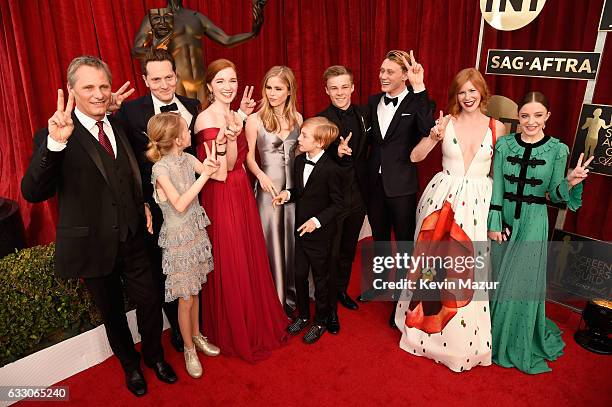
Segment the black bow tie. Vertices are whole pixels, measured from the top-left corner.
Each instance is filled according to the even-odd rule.
[[[384,96],[384,101],[385,105],[389,105],[387,104],[392,103],[394,107],[395,106],[396,106],[398,102],[398,97],[390,98],[386,96]]]
[[[305,165],[310,165],[315,166],[316,164],[316,163],[307,159],[305,159]]]
[[[160,112],[178,111],[179,110],[177,104],[175,103],[173,103],[168,105],[162,106],[160,106]]]

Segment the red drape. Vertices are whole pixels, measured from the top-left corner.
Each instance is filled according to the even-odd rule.
[[[299,108],[306,117],[316,114],[328,104],[321,77],[324,69],[331,64],[345,64],[354,70],[356,87],[354,102],[366,103],[368,95],[379,91],[378,69],[386,51],[393,48],[414,49],[416,58],[425,67],[425,81],[429,91],[439,107],[445,107],[447,87],[456,71],[475,64],[480,20],[479,0],[269,0],[265,8],[265,23],[259,38],[229,50],[204,38],[204,53],[207,63],[222,56],[237,63],[241,87],[250,83],[259,89],[264,72],[272,65],[285,64],[293,68],[297,76]],[[19,185],[31,154],[33,130],[44,126],[55,108],[56,88],[65,87],[65,72],[70,59],[81,54],[97,55],[108,62],[113,73],[114,88],[130,79],[139,96],[146,93],[139,66],[130,56],[132,41],[148,8],[165,7],[167,0],[0,0],[0,72],[2,79],[0,90],[0,195],[19,201],[30,245],[54,240],[55,202],[30,205],[20,196]],[[484,34],[483,59],[488,48],[567,50],[593,51],[602,0],[558,0],[547,2],[541,15],[527,27],[513,32],[498,32],[487,26]],[[553,115],[546,129],[571,146],[585,87],[583,81],[517,78],[486,75],[494,93],[516,98],[528,90],[541,90],[551,99]],[[584,206],[577,215],[568,217],[566,228],[588,236],[610,240],[612,233],[605,228],[612,216],[609,201],[610,179],[593,174],[585,187]],[[251,26],[251,0],[183,0],[183,7],[200,11],[229,34],[249,31]],[[609,40],[603,56],[594,103],[611,104],[610,74],[612,45]],[[420,167],[423,186],[440,167],[439,147]]]

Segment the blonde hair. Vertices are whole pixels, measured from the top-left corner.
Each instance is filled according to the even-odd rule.
[[[402,56],[410,63],[411,63],[410,54],[402,50],[391,50],[386,54],[385,59],[389,59],[389,60],[394,62],[399,65],[404,73],[408,71],[408,68],[404,63],[401,57]]]
[[[460,71],[454,78],[450,86],[448,96],[448,105],[447,110],[452,116],[456,116],[461,112],[461,107],[458,102],[457,96],[462,86],[469,81],[473,84],[476,90],[480,93],[481,97],[479,108],[482,113],[486,113],[486,106],[490,97],[490,93],[487,85],[481,73],[476,68],[467,68]]]
[[[317,117],[310,118],[304,121],[301,128],[304,128],[308,126],[313,127],[313,137],[316,142],[322,142],[322,149],[325,149],[338,137],[339,131],[338,127],[331,121],[324,117],[317,116]]]
[[[298,114],[296,106],[296,93],[297,83],[293,72],[288,66],[274,66],[268,70],[263,79],[262,84],[262,100],[259,107],[258,114],[266,130],[273,133],[281,131],[281,123],[275,115],[266,93],[266,86],[269,79],[275,77],[280,78],[287,87],[288,91],[288,95],[283,108],[283,114],[286,118],[290,130],[294,128],[298,122]]]
[[[150,118],[147,125],[147,134],[150,141],[147,147],[146,156],[150,161],[154,163],[160,160],[163,156],[168,154],[171,150],[175,139],[179,137],[181,130],[181,124],[183,120],[180,114],[175,112],[166,112],[157,114]]]

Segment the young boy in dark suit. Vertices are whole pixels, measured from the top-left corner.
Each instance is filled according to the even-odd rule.
[[[303,338],[304,342],[311,344],[315,342],[323,335],[330,312],[330,304],[328,296],[329,274],[328,262],[331,256],[332,243],[336,232],[336,219],[343,210],[343,197],[339,167],[324,151],[338,135],[338,127],[324,117],[315,117],[303,122],[298,140],[299,150],[304,153],[297,157],[294,164],[295,186],[289,190],[284,190],[273,199],[273,206],[281,205],[287,202],[296,202],[296,225],[300,225],[296,231],[295,258],[296,267],[295,271],[298,317],[286,328],[290,334],[296,335],[308,325],[310,316],[308,285],[308,272],[312,269],[315,287],[315,317],[312,325]]]

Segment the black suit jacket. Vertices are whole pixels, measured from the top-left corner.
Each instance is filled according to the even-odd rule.
[[[376,182],[380,168],[382,167],[382,181],[385,194],[389,197],[397,197],[417,193],[418,189],[417,166],[410,161],[410,153],[423,136],[427,136],[435,123],[433,117],[432,106],[426,90],[415,94],[411,87],[407,87],[409,92],[398,107],[394,116],[389,126],[384,139],[382,138],[377,111],[377,107],[384,93],[371,96],[368,103],[371,112],[372,122],[371,136],[372,142],[369,163],[370,186],[372,190]]]
[[[294,187],[290,189],[290,202],[296,202],[295,221],[296,230],[295,234],[297,239],[310,240],[332,240],[336,230],[336,219],[343,211],[344,201],[341,184],[341,178],[338,166],[325,152],[315,166],[304,187],[303,182],[303,175],[306,159],[306,154],[301,154],[296,157],[294,167]],[[312,217],[316,217],[322,225],[311,233],[307,233],[300,237],[297,229]]]
[[[137,158],[142,180],[142,186],[145,202],[149,203],[153,209],[156,205],[153,199],[153,187],[151,183],[151,175],[153,163],[148,160],[145,155],[149,141],[146,133],[148,121],[154,114],[154,109],[152,97],[148,94],[140,98],[122,103],[120,110],[114,116],[121,121],[124,126],[128,138]],[[192,120],[189,124],[192,135],[200,104],[199,100],[177,95],[178,99],[192,115]],[[156,230],[161,226],[161,220],[157,221],[158,216],[155,216],[156,220]],[[187,149],[187,151],[193,154],[193,150]]]
[[[63,151],[59,152],[50,151],[47,147],[48,129],[42,129],[35,134],[33,155],[21,184],[22,194],[28,202],[41,202],[58,194],[59,217],[56,232],[55,271],[61,277],[69,278],[78,277],[100,277],[111,273],[114,267],[120,237],[118,225],[120,221],[116,198],[110,187],[109,176],[105,170],[96,140],[73,114],[74,130]],[[133,195],[141,218],[141,224],[145,223],[140,174],[136,159],[121,125],[112,118],[110,120],[117,143],[126,151],[134,188]]]
[[[346,155],[340,158],[337,153],[340,142],[340,136],[347,138],[348,132],[342,128],[342,122],[334,106],[332,105],[317,115],[325,117],[334,123],[340,130],[338,138],[332,142],[326,150],[334,160],[341,166],[343,175],[343,181],[347,189],[344,194],[350,196],[350,189],[354,178],[356,178],[363,202],[367,202],[368,196],[368,156],[370,144],[369,133],[370,135],[370,112],[369,107],[365,106],[352,105],[358,117],[360,133],[352,135],[349,146],[352,150],[352,155]],[[348,202],[349,207],[345,209],[350,209],[350,202]]]

